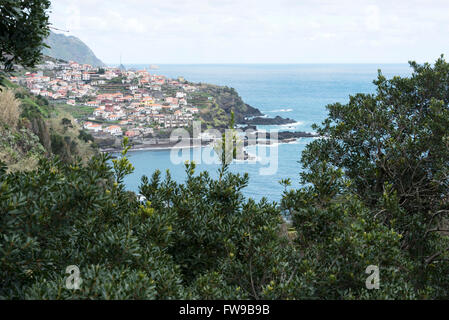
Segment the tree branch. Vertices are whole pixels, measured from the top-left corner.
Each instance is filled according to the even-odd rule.
[[[449,246],[439,252],[434,254],[435,255],[430,256],[429,258],[425,260],[425,263],[428,265],[429,264],[442,254],[447,251],[449,251]]]

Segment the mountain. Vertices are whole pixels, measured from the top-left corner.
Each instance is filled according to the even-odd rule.
[[[63,34],[59,34],[51,32],[49,36],[46,41],[46,44],[50,46],[50,48],[44,48],[43,54],[54,58],[61,59],[68,61],[72,60],[81,63],[90,64],[94,66],[106,66],[102,61],[98,59],[90,48],[78,38],[73,36],[67,36]]]

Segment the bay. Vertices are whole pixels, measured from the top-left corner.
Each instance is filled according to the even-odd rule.
[[[159,65],[159,70],[148,70],[153,73],[175,78],[182,75],[187,81],[208,83],[233,87],[247,104],[258,108],[269,117],[279,116],[293,118],[298,122],[288,126],[259,126],[260,129],[312,131],[312,123],[321,123],[327,116],[326,105],[337,102],[344,103],[349,102],[349,96],[359,93],[372,93],[376,90],[373,82],[379,70],[388,78],[398,75],[407,76],[411,74],[411,70],[407,64],[299,64],[295,65],[281,64],[230,64],[212,65],[203,64],[199,65]],[[292,188],[299,188],[299,174],[302,169],[298,162],[305,147],[312,139],[300,139],[296,142],[278,145],[278,161],[276,174],[270,175],[260,175],[260,169],[268,166],[263,164],[233,163],[230,170],[237,173],[248,173],[250,178],[248,187],[243,191],[246,196],[259,200],[264,196],[270,201],[279,201],[282,196],[283,187],[278,183],[282,179],[292,179]],[[182,183],[186,176],[183,164],[171,163],[170,150],[132,151],[129,157],[135,168],[134,173],[128,176],[125,181],[127,188],[137,192],[142,174],[149,176],[157,169],[163,172],[169,170],[174,180]],[[197,165],[197,172],[206,170],[215,177],[219,165],[202,163]],[[151,64],[126,65],[127,68],[148,69]],[[205,148],[200,152],[214,154],[210,148]],[[248,152],[255,154],[262,151],[254,148]],[[275,152],[271,147],[261,152]],[[192,159],[194,150],[191,150]]]

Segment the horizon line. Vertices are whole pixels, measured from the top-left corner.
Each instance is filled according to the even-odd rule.
[[[121,65],[119,64],[128,65],[377,65],[408,65],[409,61],[405,62],[301,62],[290,63],[278,62],[258,62],[244,63],[222,62],[200,63],[166,63],[132,62],[127,63],[121,62],[103,62],[107,64]],[[424,63],[426,62],[421,62],[417,61],[417,63]]]

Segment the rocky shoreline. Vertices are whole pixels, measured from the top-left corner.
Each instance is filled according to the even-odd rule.
[[[246,125],[284,125],[289,124],[296,123],[296,121],[292,119],[288,118],[283,118],[279,116],[274,117],[276,118],[271,118],[258,116],[252,118],[246,119],[242,121],[241,120],[241,124]]]
[[[184,143],[184,145],[180,145],[181,140],[174,142],[170,142],[169,139],[152,139],[151,143],[145,143],[135,144],[131,146],[130,151],[151,151],[189,148],[204,147],[213,144],[213,140],[190,139],[189,143]],[[296,141],[301,138],[315,138],[319,136],[313,133],[301,132],[278,132],[277,140],[273,141],[268,133],[266,139],[258,139],[256,132],[255,132],[244,139],[244,146],[253,145],[270,145],[276,143],[290,143]],[[107,153],[117,153],[122,151],[123,148],[111,147],[109,148],[100,148],[100,152]]]

